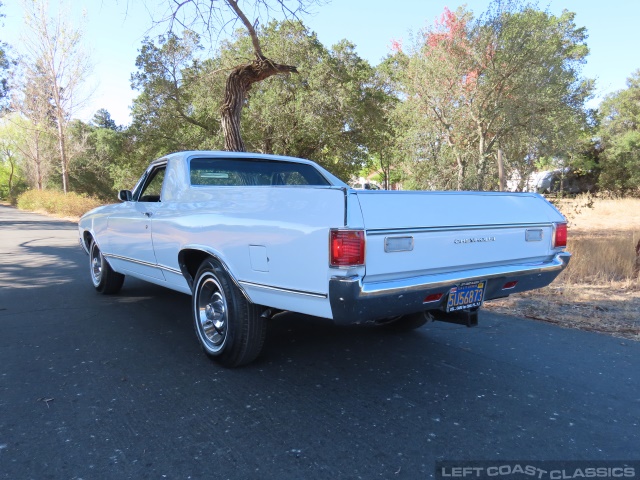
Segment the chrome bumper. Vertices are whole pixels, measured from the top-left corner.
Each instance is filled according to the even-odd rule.
[[[550,284],[568,264],[572,254],[566,252],[559,252],[549,262],[491,267],[388,281],[376,282],[364,282],[361,276],[333,277],[329,285],[329,297],[332,309],[333,321],[339,324],[354,324],[370,322],[385,318],[428,310],[443,310],[446,305],[448,293],[450,288],[463,282],[482,280],[487,282],[484,301],[504,297],[511,294],[544,287]],[[443,292],[442,298],[436,302],[423,303],[426,296]],[[503,289],[506,283],[517,281],[515,288]]]

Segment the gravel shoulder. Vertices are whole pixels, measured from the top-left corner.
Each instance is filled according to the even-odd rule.
[[[486,303],[485,308],[492,312],[519,316],[557,325],[563,327],[603,333],[631,340],[640,341],[640,285],[626,282],[619,282],[608,285],[553,285],[542,290],[524,293]]]

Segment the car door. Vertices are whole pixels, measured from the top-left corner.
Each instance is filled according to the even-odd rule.
[[[118,210],[109,217],[108,225],[109,235],[109,250],[108,257],[117,271],[143,277],[150,277],[157,280],[164,280],[163,272],[158,266],[152,243],[152,229],[153,215],[161,205],[162,186],[167,163],[152,165],[146,172],[137,188],[133,193],[131,201],[124,202]]]

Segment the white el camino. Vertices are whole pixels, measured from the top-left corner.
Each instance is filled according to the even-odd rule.
[[[152,162],[132,191],[121,190],[118,204],[102,206],[85,214],[79,221],[79,241],[89,256],[90,277],[98,293],[113,294],[120,290],[127,275],[191,295],[195,332],[205,352],[224,366],[238,366],[256,359],[262,348],[269,319],[280,312],[291,311],[330,319],[339,324],[373,323],[414,329],[432,318],[475,326],[479,309],[485,301],[548,285],[567,265],[571,255],[565,251],[567,231],[565,218],[544,198],[534,193],[464,192],[427,192],[355,190],[311,161],[280,156],[209,151],[178,152]]]

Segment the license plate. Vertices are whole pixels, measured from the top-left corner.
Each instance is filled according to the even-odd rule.
[[[461,284],[451,288],[449,295],[446,311],[450,312],[474,308],[482,306],[486,282],[484,281],[475,281]]]

